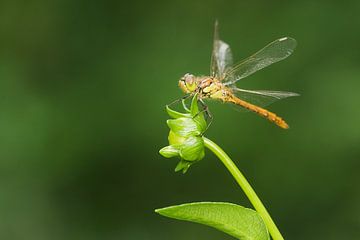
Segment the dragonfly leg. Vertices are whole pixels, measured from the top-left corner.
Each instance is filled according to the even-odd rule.
[[[169,107],[181,101],[182,103],[182,105],[186,111],[190,111],[186,105],[185,101],[190,97],[192,96],[189,94],[187,94],[180,98],[175,100],[172,102],[168,104],[167,103],[167,107]]]
[[[199,99],[199,101],[202,106],[203,110],[198,113],[204,112],[208,118],[212,120],[212,118],[213,118],[211,113],[208,107],[204,101],[202,100],[204,99]]]
[[[204,134],[207,130],[211,124],[213,120],[213,117],[208,107],[202,99],[199,99],[200,104],[201,104],[203,109],[196,114],[193,118],[197,117],[199,114],[204,113],[206,114],[207,121],[208,123],[207,122],[207,126],[206,128],[202,134]]]

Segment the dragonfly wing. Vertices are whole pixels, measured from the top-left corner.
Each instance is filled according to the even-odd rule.
[[[227,85],[235,83],[235,82],[252,74],[259,70],[264,68],[274,63],[282,60],[288,57],[294,50],[297,44],[295,39],[289,37],[285,37],[274,41],[269,44],[251,56],[245,59],[237,64],[232,68],[226,71],[226,76],[229,76],[229,81],[228,79]]]
[[[250,90],[242,89],[234,87],[235,88],[232,88],[234,94],[241,99],[248,102],[258,106],[260,107],[264,107],[273,103],[279,100],[290,97],[299,96],[299,94],[291,92],[276,91],[262,90]]]
[[[220,80],[224,79],[226,73],[230,68],[233,62],[231,50],[229,45],[221,40],[219,38],[218,23],[216,20],[215,25],[214,34],[213,47],[210,70],[210,75]],[[231,74],[229,74],[230,78]]]

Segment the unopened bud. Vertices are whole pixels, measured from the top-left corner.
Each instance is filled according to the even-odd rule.
[[[187,113],[183,113],[177,112],[167,107],[167,110],[170,116],[174,118],[167,120],[167,125],[169,126],[170,130],[168,137],[169,142],[169,146],[162,148],[159,152],[161,155],[167,158],[175,157],[179,157],[180,161],[176,167],[174,171],[178,171],[182,170],[184,174],[192,164],[201,160],[205,156],[204,145],[204,141],[202,137],[202,132],[206,129],[207,125],[206,121],[202,113],[199,113],[197,102],[197,96],[195,95],[192,101],[190,109]]]

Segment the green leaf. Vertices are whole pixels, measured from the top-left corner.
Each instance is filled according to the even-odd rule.
[[[177,165],[175,169],[175,172],[181,171],[181,169],[183,173],[186,173],[189,168],[190,167],[192,163],[185,160],[181,160]]]
[[[255,211],[232,203],[212,202],[199,202],[197,203],[191,203],[168,207],[155,210],[155,212],[167,217],[194,222],[213,227],[234,237],[241,240],[270,240],[269,235],[265,224],[259,214]]]
[[[186,104],[186,100],[184,99],[182,99],[182,105],[185,111],[189,112],[190,114],[190,109],[188,108]]]
[[[199,110],[197,102],[198,100],[197,96],[199,95],[197,94],[195,94],[192,99],[190,109],[191,115],[194,116],[197,114],[198,114]]]
[[[178,119],[176,118],[186,117],[190,117],[191,115],[187,113],[181,113],[176,111],[172,109],[167,105],[166,108],[168,115],[173,118]]]
[[[202,132],[207,129],[207,123],[205,119],[203,110],[199,110],[197,94],[195,94],[191,102],[190,110],[191,114],[194,118],[194,119],[198,124],[201,129],[201,133]]]

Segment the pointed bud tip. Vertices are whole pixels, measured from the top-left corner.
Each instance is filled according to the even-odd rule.
[[[168,158],[175,157],[179,155],[179,150],[173,146],[166,146],[159,150],[160,155],[161,155],[166,158]]]

